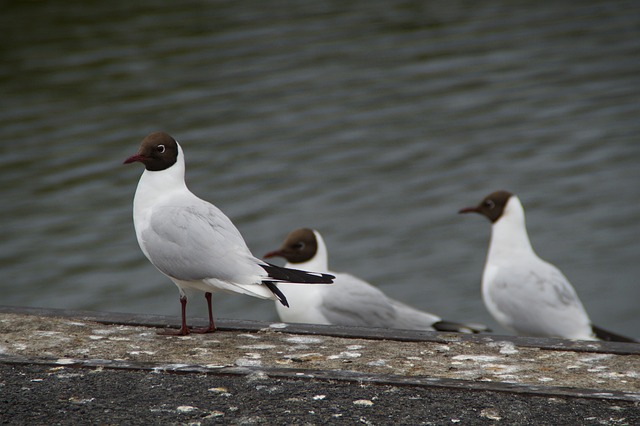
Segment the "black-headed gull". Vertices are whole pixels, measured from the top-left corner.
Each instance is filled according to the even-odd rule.
[[[524,209],[517,196],[507,191],[496,191],[485,197],[477,206],[461,209],[458,213],[478,213],[488,218],[492,222],[491,240],[482,278],[482,295],[486,308],[501,325],[521,335],[588,340],[633,341],[635,340],[609,332],[593,325],[572,285],[558,268],[538,257],[531,245],[526,228]]]
[[[136,154],[126,159],[124,163],[142,162],[145,168],[137,187],[133,204],[133,217],[137,239],[142,251],[154,266],[173,281],[179,287],[182,312],[182,324],[180,330],[161,333],[185,335],[190,333],[186,323],[186,307],[187,299],[184,289],[193,289],[205,292],[209,313],[209,327],[196,332],[211,332],[215,331],[211,303],[211,293],[218,290],[240,293],[260,298],[277,300],[287,307],[287,299],[276,285],[283,282],[296,283],[331,283],[333,277],[326,274],[310,273],[271,265],[254,257],[236,227],[218,208],[194,195],[187,187],[185,181],[185,161],[182,148],[174,138],[164,132],[154,132],[145,138]]]
[[[329,271],[327,250],[324,240],[318,231],[304,228],[291,231],[280,248],[266,254],[265,258],[280,256],[287,260],[286,267],[294,267],[317,272],[326,272],[336,277],[332,286],[286,285],[281,287],[291,302],[291,308],[284,309],[276,304],[276,308],[281,320],[287,322],[350,326],[361,326],[419,330],[432,330],[465,332],[469,333],[487,331],[487,327],[481,325],[463,324],[444,321],[438,316],[419,310],[386,296],[382,291],[370,284],[350,274]]]

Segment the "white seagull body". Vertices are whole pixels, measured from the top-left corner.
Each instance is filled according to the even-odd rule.
[[[604,339],[609,340],[634,341],[593,326],[585,309],[574,289],[568,280],[558,268],[538,257],[531,245],[526,228],[524,210],[518,197],[506,191],[497,191],[487,196],[478,206],[462,209],[460,213],[476,212],[486,216],[492,223],[491,240],[482,277],[482,296],[487,309],[502,326],[520,335],[589,340]]]
[[[331,283],[328,275],[313,274],[277,267],[254,257],[237,229],[226,215],[213,205],[195,196],[186,186],[184,154],[179,144],[167,133],[155,132],[145,138],[138,153],[127,159],[125,163],[140,161],[146,166],[138,184],[134,199],[133,213],[134,225],[138,242],[143,253],[155,267],[168,277],[178,286],[183,307],[183,323],[179,334],[188,334],[185,321],[186,289],[193,289],[205,292],[209,304],[210,316],[210,327],[203,331],[215,331],[210,302],[211,292],[220,291],[240,293],[264,299],[278,300],[286,306],[287,300],[275,284],[282,282]]]
[[[280,249],[268,253],[263,257],[281,256],[288,260],[285,267],[292,267],[319,272],[326,272],[336,277],[332,286],[286,285],[281,286],[291,303],[291,308],[284,309],[276,304],[276,308],[281,320],[286,322],[349,326],[361,326],[419,330],[431,330],[472,332],[487,331],[486,326],[462,324],[444,321],[438,316],[417,309],[388,297],[380,290],[367,282],[347,273],[330,272],[328,266],[328,254],[324,240],[318,231],[304,228],[291,232]]]

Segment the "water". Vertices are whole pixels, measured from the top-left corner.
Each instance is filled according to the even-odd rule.
[[[195,193],[219,206],[236,224],[257,256],[277,247],[290,229],[305,226],[321,230],[329,247],[332,268],[366,278],[392,296],[452,320],[485,322],[503,334],[482,305],[479,286],[490,228],[483,218],[456,215],[457,209],[476,203],[486,194],[501,187],[518,193],[525,206],[531,240],[539,254],[559,266],[573,283],[596,324],[639,338],[640,261],[640,7],[637,2],[396,2],[213,2],[191,1],[177,3],[56,1],[52,2],[11,2],[2,6],[0,148],[2,234],[0,304],[179,315],[177,289],[145,260],[134,238],[130,203],[142,168],[121,165],[148,132],[163,129],[176,137],[186,150],[188,184]],[[234,295],[219,295],[213,301],[217,317],[276,320],[272,302]],[[205,316],[204,299],[197,297],[189,304],[189,316]]]

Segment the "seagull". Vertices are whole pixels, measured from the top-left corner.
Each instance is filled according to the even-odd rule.
[[[587,340],[599,340],[631,342],[635,340],[609,332],[592,324],[587,313],[576,292],[564,274],[555,266],[538,257],[531,245],[526,228],[524,209],[518,197],[507,191],[501,190],[489,194],[477,206],[460,209],[459,213],[478,213],[486,217],[492,223],[491,240],[482,278],[482,295],[486,308],[499,324],[519,335]]]
[[[333,277],[327,274],[320,274],[284,268],[267,263],[253,256],[240,233],[227,216],[215,206],[199,198],[188,189],[185,182],[185,160],[182,148],[174,138],[163,132],[156,132],[148,135],[143,141],[137,153],[125,160],[124,164],[142,162],[145,168],[137,187],[133,203],[133,218],[137,239],[142,252],[157,269],[172,280],[179,289],[182,312],[182,324],[179,330],[167,330],[159,334],[176,335],[186,335],[190,332],[186,324],[186,289],[193,289],[205,292],[209,316],[209,327],[192,331],[202,333],[215,331],[211,303],[212,292],[219,290],[244,294],[264,299],[278,300],[283,306],[289,306],[286,297],[278,288],[277,283],[331,284]]]
[[[382,291],[365,281],[349,274],[329,271],[327,249],[321,234],[316,230],[302,228],[293,231],[288,235],[280,248],[264,255],[265,259],[277,256],[287,259],[286,267],[293,267],[308,270],[328,273],[335,277],[334,284],[330,286],[292,285],[281,286],[291,301],[291,308],[286,310],[276,304],[280,319],[285,322],[306,323],[330,325],[379,327],[401,329],[449,331],[475,333],[489,330],[483,325],[462,324],[446,321],[435,315],[417,309],[386,296]]]

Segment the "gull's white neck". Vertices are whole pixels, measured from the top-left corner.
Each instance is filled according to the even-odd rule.
[[[145,225],[152,207],[176,191],[188,191],[184,178],[185,176],[185,163],[183,151],[178,143],[178,154],[176,163],[164,170],[158,171],[149,171],[145,169],[139,181],[134,198],[133,209],[134,223],[137,233],[141,232],[141,227]]]
[[[140,212],[151,206],[169,194],[177,190],[183,190],[187,187],[184,181],[184,154],[181,147],[178,143],[178,157],[175,163],[167,169],[154,172],[145,169],[140,179],[133,202],[133,210],[134,218]]]
[[[490,246],[488,256],[488,261],[499,258],[510,257],[515,253],[523,254],[527,253],[535,255],[529,239],[526,227],[524,210],[519,199],[514,195],[509,199],[501,217],[492,225],[491,238]]]
[[[328,252],[324,241],[319,232],[314,230],[314,234],[317,242],[317,250],[315,255],[307,261],[299,263],[287,263],[286,267],[316,272],[329,272],[328,261]]]

